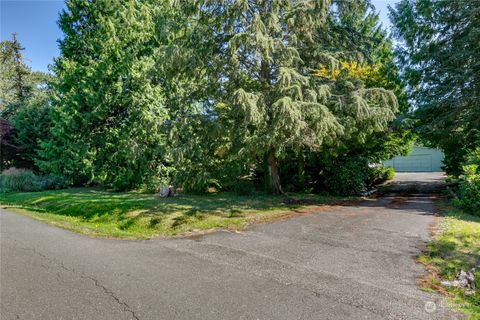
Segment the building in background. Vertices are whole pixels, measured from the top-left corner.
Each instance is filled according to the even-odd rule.
[[[389,160],[383,161],[383,164],[387,167],[393,167],[396,172],[443,172],[443,165],[444,155],[442,151],[438,149],[431,148],[425,147],[415,146],[411,152],[411,153],[406,156],[397,156]]]

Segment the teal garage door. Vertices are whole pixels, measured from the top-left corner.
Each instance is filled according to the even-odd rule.
[[[393,160],[393,166],[395,171],[400,172],[432,172],[432,159],[431,155],[412,155],[408,157],[398,157]]]
[[[388,167],[393,167],[396,172],[439,172],[443,171],[443,163],[444,155],[442,151],[437,149],[417,146],[415,146],[409,155],[405,156],[397,156],[389,160],[383,161],[383,164]]]

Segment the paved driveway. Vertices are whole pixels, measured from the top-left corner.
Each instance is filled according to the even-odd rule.
[[[439,296],[422,292],[417,287],[417,278],[422,275],[424,269],[413,260],[429,238],[430,228],[435,221],[432,199],[428,196],[420,195],[413,197],[395,196],[369,200],[355,205],[326,207],[312,214],[299,216],[275,223],[256,225],[241,233],[220,232],[188,239],[137,241],[100,240],[83,237],[4,210],[0,213],[1,229],[1,319],[305,319],[454,319],[456,315],[442,307],[442,301]]]
[[[442,182],[446,177],[445,173],[441,172],[417,172],[413,173],[401,172],[395,174],[393,181],[387,183],[383,190],[386,194],[429,194],[438,191],[442,186]]]

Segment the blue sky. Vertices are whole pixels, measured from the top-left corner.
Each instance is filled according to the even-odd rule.
[[[11,33],[16,32],[19,40],[25,49],[24,54],[28,64],[33,70],[40,71],[47,71],[49,63],[52,63],[54,57],[59,55],[57,40],[63,36],[57,25],[58,14],[64,6],[64,2],[60,0],[0,0],[0,37],[2,41],[11,37]],[[389,27],[388,12],[387,5],[392,5],[399,0],[371,0],[379,12],[383,27]]]
[[[64,6],[64,2],[59,0],[55,1],[34,0],[30,1],[18,0],[0,0],[0,38],[3,40],[11,38],[11,33],[16,32],[20,42],[25,49],[24,54],[27,62],[33,70],[43,71],[47,71],[48,64],[52,63],[54,56],[58,56],[59,52],[57,43],[57,39],[63,36],[56,23],[60,11]]]
[[[389,5],[393,7],[395,3],[399,2],[399,0],[371,0],[376,9],[376,10],[380,12],[380,19],[384,27],[389,28],[391,24],[388,17],[388,5]]]

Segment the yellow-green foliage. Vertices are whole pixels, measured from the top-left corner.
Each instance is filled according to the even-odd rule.
[[[355,61],[340,61],[337,67],[331,66],[321,65],[318,69],[314,70],[313,76],[317,77],[335,80],[342,76],[348,78],[353,78],[364,81],[367,84],[375,84],[376,87],[388,87],[388,83],[385,78],[382,74],[380,66],[378,65],[361,64]]]
[[[386,180],[392,180],[394,178],[395,172],[393,168],[391,167],[389,167],[385,169],[385,176]]]

